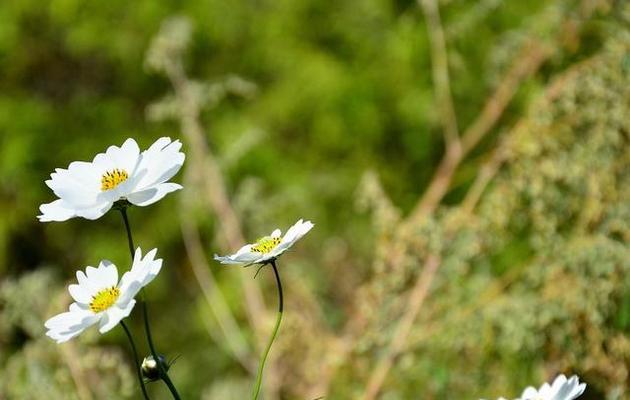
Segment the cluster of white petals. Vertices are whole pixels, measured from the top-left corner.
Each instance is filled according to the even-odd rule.
[[[186,156],[180,151],[182,144],[167,137],[159,139],[145,151],[141,152],[135,140],[130,138],[120,146],[110,146],[105,153],[98,153],[91,162],[74,161],[65,169],[57,168],[46,183],[59,199],[40,206],[39,220],[43,222],[62,221],[77,217],[93,220],[102,216],[118,202],[124,207],[128,205],[146,206],[155,203],[169,193],[182,188],[179,184],[168,182],[181,168]],[[130,314],[136,302],[134,298],[139,291],[156,277],[162,267],[162,259],[155,259],[157,250],[153,249],[143,257],[139,247],[135,252],[132,267],[118,281],[118,270],[114,264],[105,260],[96,268],[90,266],[76,273],[77,283],[69,285],[68,290],[74,301],[67,312],[56,315],[45,322],[46,335],[59,343],[66,342],[97,323],[101,333],[107,332]],[[257,243],[246,245],[233,255],[221,257],[215,255],[215,259],[225,264],[265,264],[280,256],[313,227],[312,222],[300,220],[281,237],[281,232],[278,228],[269,236],[260,239]]]
[[[529,387],[525,389],[521,396],[514,400],[573,400],[583,394],[586,388],[586,383],[580,383],[578,376],[573,375],[568,380],[566,376],[561,374],[555,379],[551,385],[545,383],[539,388]],[[502,397],[497,400],[507,400]]]
[[[130,314],[136,302],[134,298],[139,291],[153,280],[160,271],[162,264],[162,259],[155,259],[157,249],[150,250],[143,258],[140,247],[135,253],[131,269],[123,274],[122,278],[118,281],[118,270],[114,264],[105,260],[100,262],[97,268],[87,266],[85,272],[77,270],[76,277],[78,283],[69,285],[68,290],[74,301],[69,307],[69,311],[57,315],[46,321],[45,326],[48,330],[45,334],[59,343],[68,341],[82,332],[89,327],[98,323],[100,333],[104,333],[112,329],[124,318]]]
[[[120,146],[110,146],[105,153],[98,153],[91,162],[74,161],[66,169],[57,168],[46,183],[59,199],[40,206],[41,213],[38,217],[41,222],[64,221],[74,217],[80,217],[93,220],[103,216],[113,205],[116,201],[125,200],[137,206],[146,206],[154,203],[169,193],[182,188],[179,184],[168,182],[179,170],[184,163],[185,155],[180,150],[182,145],[178,140],[174,141],[167,137],[162,137],[146,150],[141,153],[136,140],[129,138]]]
[[[260,239],[255,243],[248,244],[242,247],[235,253],[231,255],[225,256],[214,255],[214,259],[223,264],[242,264],[246,265],[259,264],[264,264],[276,259],[290,248],[309,231],[313,228],[314,224],[309,221],[304,221],[300,219],[292,226],[287,231],[283,237],[280,229],[274,230],[271,234]]]

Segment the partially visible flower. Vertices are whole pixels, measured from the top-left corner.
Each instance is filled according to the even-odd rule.
[[[85,272],[77,271],[76,275],[78,283],[69,285],[68,290],[74,301],[69,307],[69,311],[57,315],[46,321],[45,326],[48,330],[45,334],[59,343],[67,341],[78,335],[89,327],[98,323],[100,333],[104,333],[110,330],[131,313],[136,302],[134,298],[139,291],[156,277],[162,267],[162,259],[155,259],[157,248],[150,251],[143,257],[139,247],[135,253],[132,268],[118,280],[118,271],[115,265],[105,260],[100,262],[98,268],[87,266]]]
[[[80,217],[92,220],[100,218],[119,200],[126,200],[135,205],[142,206],[149,205],[159,200],[169,193],[181,189],[181,185],[168,182],[179,170],[184,163],[185,155],[179,151],[182,145],[178,140],[174,141],[167,137],[161,137],[149,148],[141,153],[135,140],[130,138],[125,141],[121,147],[111,146],[103,153],[96,154],[92,162],[74,161],[65,169],[57,168],[46,183],[59,199],[40,206],[41,213],[38,217],[41,222],[63,221],[76,217]]]
[[[554,381],[551,385],[544,383],[538,390],[533,387],[526,388],[521,396],[521,400],[572,400],[580,396],[585,391],[586,383],[580,383],[579,378],[575,375],[568,379],[561,373]]]
[[[304,222],[301,218],[281,237],[281,232],[278,228],[272,232],[271,235],[260,238],[256,243],[248,244],[240,248],[236,253],[226,256],[222,256],[214,255],[214,259],[224,264],[244,264],[248,265],[257,264],[265,264],[274,260],[286,251],[297,241],[315,226],[309,221]]]

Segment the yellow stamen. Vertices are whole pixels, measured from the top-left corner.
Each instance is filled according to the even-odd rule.
[[[113,189],[123,182],[128,179],[128,174],[125,170],[116,168],[103,174],[101,180],[101,190],[105,191]]]
[[[110,307],[115,303],[118,298],[120,294],[120,289],[113,286],[102,290],[92,297],[92,301],[89,305],[90,310],[96,313],[102,312]]]
[[[258,240],[255,245],[251,247],[251,251],[265,254],[271,252],[282,240],[278,237],[273,237],[267,236]]]

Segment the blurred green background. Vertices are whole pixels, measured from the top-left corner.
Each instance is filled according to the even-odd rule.
[[[153,206],[129,210],[136,243],[146,250],[157,247],[166,264],[147,292],[158,351],[177,359],[170,374],[185,399],[247,399],[261,347],[273,323],[276,294],[271,273],[218,265],[210,257],[305,218],[317,227],[279,261],[286,290],[286,313],[265,379],[266,399],[450,399],[516,397],[526,385],[538,385],[560,373],[577,373],[589,384],[583,399],[629,399],[630,361],[630,151],[630,5],[624,0],[438,0],[275,1],[153,0],[93,2],[74,0],[0,2],[0,399],[140,399],[124,334],[119,328],[101,336],[94,328],[67,344],[58,345],[44,336],[43,321],[68,307],[66,288],[76,270],[109,258],[123,270],[130,267],[122,222],[114,211],[97,221],[37,222],[38,206],[55,198],[44,182],[54,169],[92,156],[133,136],[144,149],[160,136],[182,139],[187,163],[174,180],[186,186]],[[136,309],[129,320],[143,354],[149,352],[142,338],[140,313]],[[153,399],[169,398],[162,383],[150,384]],[[444,36],[447,70],[440,63],[440,31]],[[450,143],[444,134],[456,123],[459,138]],[[451,90],[438,79],[447,74]]]

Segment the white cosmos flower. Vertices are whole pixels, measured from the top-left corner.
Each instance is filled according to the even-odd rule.
[[[301,218],[291,227],[287,231],[283,237],[281,237],[281,232],[278,228],[272,232],[271,235],[260,238],[256,243],[248,244],[239,249],[234,255],[222,256],[214,255],[214,259],[224,264],[244,264],[248,265],[255,264],[264,264],[280,256],[315,226],[309,221],[304,222]]]
[[[538,389],[531,387],[525,389],[519,400],[572,400],[580,396],[585,391],[586,383],[580,383],[579,378],[575,375],[568,379],[567,379],[565,375],[560,375],[553,381],[552,385],[545,383]]]
[[[139,291],[156,277],[162,267],[162,259],[155,259],[157,248],[150,251],[143,257],[139,247],[135,253],[132,268],[118,280],[118,271],[115,265],[108,261],[101,261],[98,268],[87,266],[85,272],[77,271],[76,275],[78,283],[69,285],[68,290],[74,301],[69,307],[69,311],[57,315],[46,321],[45,326],[48,330],[45,334],[59,343],[67,341],[78,335],[89,327],[98,323],[100,333],[105,333],[117,325],[121,320],[129,315],[136,302],[134,298]]]
[[[166,182],[176,174],[184,163],[185,155],[179,151],[182,145],[178,140],[174,141],[167,137],[161,137],[149,148],[141,153],[135,140],[130,138],[125,141],[121,147],[111,146],[103,153],[96,154],[92,162],[74,161],[65,169],[57,168],[46,183],[59,199],[47,204],[43,204],[39,207],[42,214],[38,217],[41,222],[64,221],[74,217],[81,217],[93,220],[103,216],[117,200],[127,200],[134,205],[143,206],[149,205],[159,200],[167,194],[182,188],[179,184]]]

